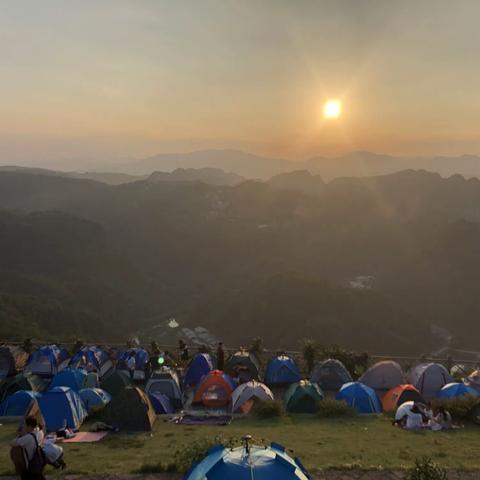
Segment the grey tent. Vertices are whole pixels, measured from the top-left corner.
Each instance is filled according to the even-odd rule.
[[[342,385],[353,381],[352,377],[342,362],[335,359],[327,359],[317,364],[312,371],[310,377],[310,381],[319,385],[322,390],[327,391],[338,391]]]
[[[168,397],[175,409],[181,409],[183,406],[183,395],[177,373],[173,370],[167,367],[164,367],[159,370],[155,371],[150,377],[147,383],[145,390],[147,394],[162,394]]]
[[[376,390],[387,390],[406,383],[404,374],[401,367],[397,362],[391,361],[380,361],[371,366],[360,378],[358,381]]]
[[[435,398],[443,386],[455,381],[448,371],[443,365],[436,363],[424,363],[416,366],[408,373],[408,382],[416,387],[425,399],[430,399]]]
[[[273,400],[274,398],[273,394],[269,388],[262,383],[253,380],[251,381],[240,385],[233,391],[231,400],[232,404],[232,412],[249,413],[257,401],[266,401]]]

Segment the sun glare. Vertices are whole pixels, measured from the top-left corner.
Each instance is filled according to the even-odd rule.
[[[341,101],[332,99],[327,101],[324,105],[323,109],[323,113],[324,117],[330,119],[334,119],[338,118],[341,114],[342,108]]]

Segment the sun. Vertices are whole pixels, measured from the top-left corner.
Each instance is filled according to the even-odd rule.
[[[328,119],[336,119],[340,117],[342,110],[342,105],[340,100],[333,99],[329,99],[324,105],[323,110],[323,116]]]

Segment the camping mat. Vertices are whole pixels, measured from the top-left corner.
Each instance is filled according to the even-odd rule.
[[[211,425],[222,426],[230,424],[232,421],[232,416],[230,415],[213,416],[207,415],[197,416],[199,415],[183,415],[176,417],[172,418],[171,422],[178,424],[187,425]]]
[[[68,439],[64,439],[61,443],[88,443],[97,442],[103,439],[109,432],[79,432],[73,437]]]

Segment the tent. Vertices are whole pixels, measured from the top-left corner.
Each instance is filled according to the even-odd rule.
[[[103,409],[111,400],[111,395],[107,392],[101,389],[97,388],[86,388],[79,391],[79,395],[88,413],[89,414]]]
[[[114,370],[101,380],[100,384],[102,389],[108,392],[113,397],[119,394],[123,389],[132,385],[132,383],[129,375],[122,371],[118,371]]]
[[[80,397],[77,392],[67,387],[56,387],[43,394],[39,401],[40,410],[45,420],[47,431],[56,431],[67,427],[77,430],[81,425],[87,416],[87,412]]]
[[[416,402],[412,401],[409,401],[402,403],[397,409],[395,413],[395,420],[398,421],[400,420],[411,412],[411,410],[415,404]]]
[[[183,395],[177,373],[173,370],[167,367],[162,367],[161,369],[156,371],[150,376],[145,389],[148,394],[161,394],[167,396],[175,409],[181,409],[183,406]]]
[[[443,386],[454,381],[448,371],[444,366],[437,363],[426,363],[418,365],[411,370],[408,375],[408,381],[417,388],[424,398],[429,399],[435,398],[440,390]]]
[[[336,395],[336,399],[345,401],[350,407],[355,409],[359,413],[367,414],[374,413],[381,413],[382,409],[381,403],[377,395],[373,389],[359,382],[351,382],[344,385]]]
[[[225,372],[233,378],[238,378],[240,383],[247,382],[251,380],[259,380],[259,365],[257,360],[253,354],[245,351],[239,351],[230,356],[225,365]]]
[[[82,368],[90,372],[96,372],[101,377],[108,373],[113,367],[113,365],[107,352],[99,347],[93,346],[87,346],[80,349],[71,359],[69,365],[74,368]]]
[[[267,365],[265,375],[265,383],[270,386],[277,385],[282,385],[297,382],[301,380],[301,376],[297,365],[293,359],[285,355],[281,355],[271,359]]]
[[[230,402],[233,391],[235,387],[231,378],[223,372],[218,370],[213,370],[206,375],[200,382],[194,395],[192,403],[198,405],[202,404],[207,407],[218,408],[226,406]]]
[[[397,362],[391,361],[380,361],[371,366],[360,378],[358,381],[376,390],[388,390],[400,385],[405,384],[405,378],[401,367]]]
[[[284,401],[286,410],[293,413],[315,413],[318,408],[318,404],[323,398],[323,393],[317,384],[304,380],[291,385],[285,395]]]
[[[348,383],[353,381],[352,377],[342,362],[335,359],[329,359],[322,361],[315,366],[310,376],[310,381],[319,385],[322,390],[327,391],[337,391],[341,388],[343,384]]]
[[[475,389],[467,385],[460,383],[453,382],[443,386],[438,394],[438,398],[454,398],[466,395],[469,395],[477,397],[479,394]]]
[[[28,355],[22,348],[15,346],[2,346],[0,349],[0,382],[6,379],[15,375],[25,367],[28,360]]]
[[[54,375],[63,369],[67,365],[69,356],[66,350],[55,345],[48,345],[40,348],[30,355],[26,369],[30,373],[42,376],[46,376],[49,377]]]
[[[274,400],[273,394],[267,386],[262,383],[252,380],[252,381],[239,385],[233,392],[231,397],[232,405],[232,411],[238,413],[249,413],[258,400],[263,401]]]
[[[395,387],[386,392],[382,399],[382,406],[384,411],[392,411],[396,410],[399,406],[408,401],[412,401],[416,402],[425,403],[425,401],[421,395],[418,391],[413,385],[408,384],[404,384]]]
[[[128,373],[127,365],[126,363],[131,353],[135,353],[135,368],[133,376],[133,380],[138,380],[140,381],[145,380],[146,375],[145,371],[149,360],[149,354],[145,349],[141,348],[132,348],[122,352],[118,360],[117,369]]]
[[[272,443],[270,447],[258,446],[245,446],[234,448],[226,448],[222,445],[217,445],[209,450],[206,457],[200,462],[192,466],[185,476],[185,480],[272,480],[308,480],[310,477],[301,463],[298,459],[293,459],[285,452],[285,448],[278,444]]]
[[[20,390],[16,392],[3,401],[0,405],[0,416],[24,416],[29,409],[32,402],[37,402],[41,395],[35,392],[31,391]]]
[[[94,372],[88,372],[84,382],[84,388],[99,388],[100,384],[99,377],[98,373]]]
[[[46,390],[48,386],[48,382],[42,378],[36,375],[27,375],[22,373],[8,379],[1,383],[0,388],[0,401],[5,399],[14,393],[21,390],[32,391],[41,393]]]
[[[26,411],[24,416],[19,426],[19,431],[25,430],[26,427],[25,422],[26,417],[34,417],[37,421],[37,423],[42,430],[45,430],[45,421],[42,415],[39,405],[38,400],[35,400],[30,403],[30,405]]]
[[[122,390],[117,396],[112,398],[112,400],[100,414],[100,418],[107,423],[124,430],[131,431],[150,431],[156,419],[156,415],[148,396],[140,389],[134,386],[130,386]]]
[[[56,387],[68,387],[78,392],[80,390],[85,387],[85,381],[88,373],[84,370],[76,368],[66,368],[55,375],[52,380],[49,386],[50,389]]]
[[[196,387],[202,378],[204,376],[214,369],[214,365],[212,359],[210,355],[205,353],[197,353],[192,359],[189,364],[185,373],[184,380],[184,384],[188,386],[192,386]]]
[[[174,408],[172,404],[167,396],[160,393],[150,393],[149,398],[154,409],[157,415],[164,414],[169,414],[174,413]]]

